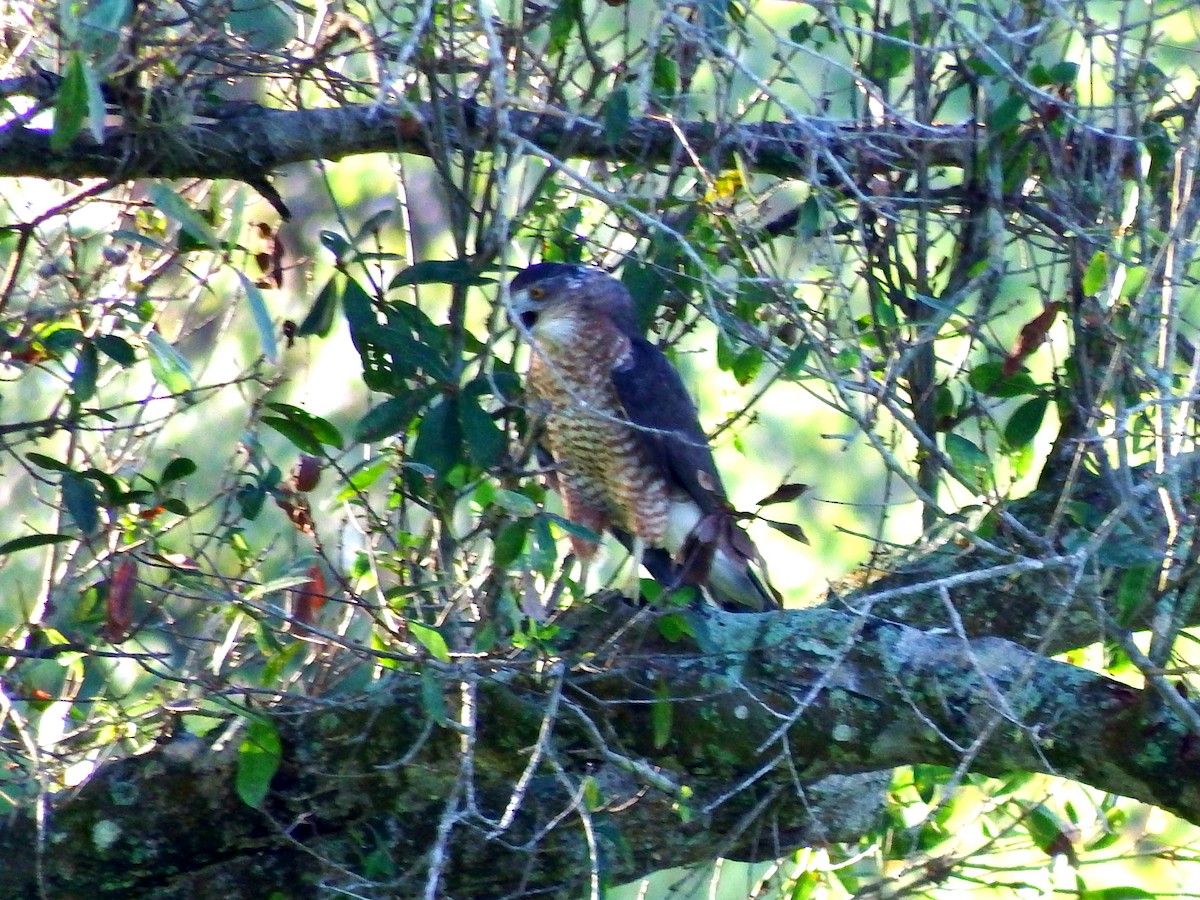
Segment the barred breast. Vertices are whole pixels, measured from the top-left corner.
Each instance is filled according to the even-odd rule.
[[[667,485],[650,461],[634,429],[623,421],[626,416],[609,378],[615,354],[611,350],[571,356],[536,354],[531,362],[528,383],[534,397],[548,407],[546,443],[557,464],[561,491],[569,518],[597,531],[614,525],[644,540],[650,546],[662,546],[667,530],[669,509]]]

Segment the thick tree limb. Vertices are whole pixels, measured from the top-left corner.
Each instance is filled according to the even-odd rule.
[[[661,867],[714,858],[768,859],[813,842],[851,839],[871,826],[880,782],[852,777],[906,763],[934,763],[997,775],[1018,771],[1049,772],[1141,799],[1200,823],[1200,749],[1186,725],[1154,696],[995,638],[969,642],[876,619],[819,609],[758,615],[691,614],[699,646],[663,642],[651,614],[623,609],[575,627],[577,662],[550,663],[538,674],[524,666],[447,668],[440,673],[448,720],[433,722],[418,678],[397,678],[389,690],[351,700],[286,705],[270,712],[280,729],[286,754],[265,813],[250,810],[235,797],[233,755],[173,745],[107,767],[52,814],[41,847],[51,896],[156,896],[258,897],[326,879],[370,896],[416,896],[425,888],[430,862],[439,868],[438,897],[498,897],[544,890],[544,896],[580,896],[598,857],[599,876],[613,884]],[[0,896],[34,895],[33,821],[24,818],[0,831]]]
[[[371,104],[304,110],[267,109],[251,104],[230,104],[208,108],[209,121],[187,119],[108,129],[104,142],[97,145],[84,133],[63,153],[52,150],[48,132],[14,121],[0,131],[0,177],[107,178],[121,181],[142,178],[225,178],[253,182],[281,167],[300,162],[375,152],[403,152],[429,156],[438,151],[484,150],[527,143],[553,156],[659,164],[695,158],[717,170],[730,164],[735,154],[750,169],[789,178],[821,181],[854,193],[870,174],[901,171],[919,165],[963,166],[984,134],[972,124],[924,126],[900,120],[871,126],[810,116],[794,121],[727,125],[653,117],[634,118],[618,139],[611,139],[599,123],[584,118],[511,109],[502,112],[467,101],[417,105],[407,111]],[[1128,152],[1115,139],[1109,152]]]

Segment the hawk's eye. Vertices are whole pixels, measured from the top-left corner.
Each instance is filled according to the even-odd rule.
[[[544,288],[535,286],[528,289],[528,296],[532,299],[539,300],[545,297],[546,292]]]

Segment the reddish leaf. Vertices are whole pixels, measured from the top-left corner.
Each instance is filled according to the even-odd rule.
[[[325,577],[321,566],[314,563],[308,570],[309,581],[292,590],[293,598],[291,616],[293,633],[302,636],[310,633],[306,626],[314,623],[318,612],[328,599],[328,595]]]
[[[805,534],[800,526],[793,523],[782,522],[766,519],[761,519],[765,524],[794,540],[807,545],[809,542]]]
[[[786,483],[780,485],[776,490],[758,502],[759,507],[782,503],[790,502],[800,497],[809,489],[809,485],[798,483]]]
[[[320,458],[303,453],[293,468],[291,475],[291,482],[294,490],[303,493],[313,490],[320,481],[322,462]]]
[[[1024,361],[1046,340],[1048,332],[1054,323],[1063,306],[1062,302],[1056,301],[1046,305],[1041,313],[1022,327],[1015,345],[1006,357],[1002,370],[1004,377],[1011,377],[1019,370]]]
[[[147,555],[148,559],[164,564],[170,567],[186,571],[199,571],[199,564],[193,559],[181,553],[156,553]]]
[[[102,637],[114,644],[122,643],[128,636],[133,619],[131,598],[136,582],[137,571],[135,562],[127,557],[119,563],[109,581],[106,602],[106,620],[101,629]]]
[[[272,288],[281,287],[283,275],[282,264],[284,247],[276,232],[266,223],[255,223],[255,228],[262,243],[263,248],[254,254],[255,263],[263,277],[259,283],[259,287]]]
[[[315,531],[315,526],[306,500],[296,492],[290,490],[289,486],[281,483],[277,486],[279,493],[274,495],[274,499],[279,508],[283,510],[292,524],[302,533],[312,535]]]

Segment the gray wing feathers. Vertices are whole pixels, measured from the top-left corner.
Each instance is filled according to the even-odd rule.
[[[612,369],[612,380],[629,421],[636,427],[637,438],[655,463],[707,513],[721,509],[725,493],[695,407],[678,373],[660,349],[641,336],[631,336],[631,358],[625,365]]]

